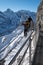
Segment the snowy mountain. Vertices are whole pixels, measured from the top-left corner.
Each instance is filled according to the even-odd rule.
[[[0,33],[1,33],[7,29],[9,22],[9,20],[6,15],[2,12],[0,12]]]
[[[31,12],[26,10],[21,10],[17,12],[14,12],[10,9],[5,10],[7,11],[1,12],[0,10],[0,36],[10,33],[15,29],[24,21],[25,21],[30,15],[35,23],[36,16],[36,13],[35,12]],[[5,34],[5,32],[6,32],[6,33]]]
[[[9,9],[7,9],[4,13],[11,21],[12,26],[13,25],[16,25],[20,23],[18,23],[19,19],[17,15],[16,14],[16,13]]]
[[[31,12],[26,10],[21,10],[16,13],[18,17],[22,19],[23,21],[26,20],[30,15],[31,17],[35,23],[36,17],[36,13],[35,12]]]
[[[5,21],[6,23],[8,19],[7,19],[6,15],[2,12],[0,10],[0,24],[4,23]]]

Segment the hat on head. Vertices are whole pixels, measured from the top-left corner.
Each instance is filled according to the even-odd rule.
[[[27,19],[30,21],[33,19],[30,17]]]

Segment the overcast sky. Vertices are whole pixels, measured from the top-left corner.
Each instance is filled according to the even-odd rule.
[[[4,11],[8,8],[12,9],[13,11],[24,10],[29,10],[35,12],[33,11],[37,11],[38,6],[40,2],[40,0],[0,0],[0,11]]]

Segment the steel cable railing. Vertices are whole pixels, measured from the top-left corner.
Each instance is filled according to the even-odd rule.
[[[34,35],[32,31],[27,39],[25,42],[24,41],[22,47],[18,51],[15,56],[13,57],[13,59],[10,61],[9,65],[12,65],[14,61],[15,62],[16,58],[21,51],[29,39],[30,39],[30,42],[29,42],[29,49],[30,49],[30,53],[29,54],[30,54],[30,64],[31,64],[31,42],[36,34],[36,33]],[[25,56],[27,49],[24,54]],[[22,60],[20,62],[21,63],[23,59],[23,57]],[[33,35],[32,34],[33,34]]]

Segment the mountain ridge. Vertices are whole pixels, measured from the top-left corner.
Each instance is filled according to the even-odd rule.
[[[12,11],[14,10],[8,9],[6,11],[2,12],[0,10],[0,35],[3,34],[1,35],[6,34],[2,32],[8,31],[8,33],[11,32],[19,26],[22,22],[27,20],[30,15],[33,20],[35,24],[36,20],[36,14],[37,13],[26,10],[20,10],[16,12]],[[7,35],[7,32],[6,33]]]

